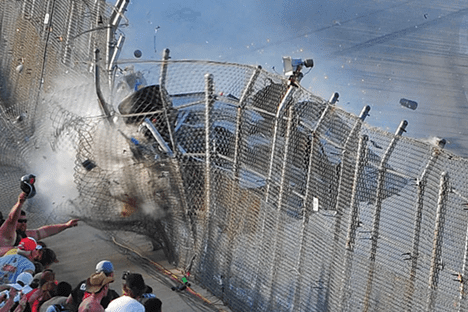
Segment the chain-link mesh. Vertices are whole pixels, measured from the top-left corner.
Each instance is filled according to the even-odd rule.
[[[40,225],[58,213],[78,216],[90,224],[103,229],[124,229],[144,234],[163,247],[168,258],[186,271],[236,311],[371,311],[420,310],[449,311],[466,309],[465,287],[468,246],[466,207],[468,201],[467,160],[445,152],[438,144],[419,141],[368,126],[361,118],[345,112],[282,78],[256,67],[200,61],[175,61],[119,63],[109,75],[107,26],[114,9],[100,1],[3,1],[1,5],[1,54],[0,183],[2,190],[1,211],[6,214],[16,200],[17,181],[22,174],[47,168],[38,174],[38,196],[29,202],[29,210]],[[53,203],[43,198],[48,176],[73,184],[73,190]],[[100,75],[104,102],[101,108],[96,93],[94,51],[101,48]]]

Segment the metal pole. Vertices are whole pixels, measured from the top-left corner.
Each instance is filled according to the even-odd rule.
[[[376,208],[374,213],[373,222],[373,227],[371,237],[370,264],[368,276],[368,280],[365,297],[364,304],[364,310],[365,312],[369,311],[369,303],[371,295],[375,270],[375,262],[378,242],[380,222],[380,218],[382,206],[382,193],[383,189],[386,170],[386,165],[400,137],[408,124],[406,120],[403,120],[400,124],[397,131],[390,144],[383,156],[381,162],[379,166],[379,173],[377,182],[376,199]]]
[[[212,74],[206,74],[205,77],[205,127],[205,192],[206,196],[205,211],[205,220],[206,222],[210,214],[211,200],[211,169],[210,171],[211,163],[211,138],[210,133],[211,129],[211,111],[215,101],[214,94],[214,83]]]
[[[272,180],[274,157],[276,148],[279,124],[280,122],[283,109],[289,101],[296,88],[293,84],[289,85],[289,86],[287,91],[278,107],[275,120],[274,132],[272,141],[272,145],[270,158],[269,169],[266,184],[266,189],[265,202],[268,203],[270,195],[270,191]]]
[[[461,274],[460,272],[461,278],[460,285],[459,306],[459,312],[464,311],[466,311],[466,290],[465,284],[468,280],[468,276],[467,272],[468,266],[468,226],[467,226],[465,242],[465,248],[463,262],[463,266]]]
[[[279,235],[280,230],[280,226],[281,214],[284,192],[286,181],[286,175],[288,160],[288,156],[290,148],[290,141],[294,116],[294,112],[293,105],[291,105],[288,110],[287,127],[285,136],[284,153],[281,173],[279,194],[278,199],[276,215],[274,236],[273,238],[273,246],[272,250],[274,251],[273,262],[272,274],[269,285],[268,284],[267,288],[270,292],[270,296],[268,301],[270,304],[270,310],[277,309],[271,305],[273,302],[273,292],[276,285],[276,279],[278,267],[277,261],[278,262],[281,255],[282,244],[278,243],[278,239],[279,240],[283,241],[283,235]]]
[[[247,101],[251,94],[254,86],[260,73],[261,67],[262,66],[258,66],[253,73],[239,101],[239,105],[237,109],[236,122],[236,133],[234,150],[233,165],[233,173],[234,179],[238,180],[239,174],[239,156],[241,148],[242,140],[242,118],[243,112],[247,103]]]
[[[112,123],[111,113],[101,91],[100,81],[99,66],[98,64],[99,60],[99,53],[100,53],[99,49],[95,49],[95,81],[96,93],[98,98],[98,102],[100,106],[101,110],[106,118],[111,125]]]
[[[71,55],[72,51],[70,41],[71,41],[73,36],[72,33],[76,31],[76,27],[74,24],[75,4],[76,3],[72,1],[70,3],[68,15],[68,22],[66,34],[65,45],[64,52],[62,60],[62,63],[68,66],[70,66]]]
[[[350,282],[356,235],[357,228],[359,227],[359,199],[357,195],[359,178],[362,174],[367,161],[367,143],[369,139],[367,135],[361,135],[359,142],[355,170],[351,199],[350,201],[351,205],[351,212],[349,216],[348,227],[346,241],[345,256],[343,266],[343,271],[341,279],[341,283],[339,293],[340,294],[339,307],[338,311],[344,311],[348,310],[346,306],[349,296],[348,290]]]
[[[314,150],[315,145],[314,143],[317,130],[325,119],[332,105],[326,105],[323,111],[314,128],[311,132],[311,145],[308,163],[307,175],[306,180],[306,188],[303,202],[302,207],[302,213],[303,217],[302,221],[301,230],[298,239],[300,242],[300,248],[299,255],[296,266],[296,270],[298,273],[298,278],[297,285],[294,296],[294,307],[298,309],[300,303],[302,283],[303,277],[302,279],[303,266],[305,259],[306,248],[305,247],[308,238],[308,232],[307,230],[309,221],[310,213],[308,208],[310,200],[311,193],[310,189],[315,187],[316,183],[311,183],[311,179],[313,172],[314,162],[313,164],[314,156]],[[311,184],[313,184],[312,188]]]
[[[253,91],[253,89],[261,70],[261,66],[258,66],[254,71],[242,94],[238,105],[236,119],[236,126],[234,152],[233,163],[233,178],[231,186],[230,199],[231,205],[229,205],[228,218],[227,222],[228,226],[227,232],[233,234],[228,236],[229,244],[226,260],[221,269],[222,273],[226,278],[226,284],[225,291],[228,292],[230,288],[229,288],[231,273],[232,254],[236,246],[236,240],[233,239],[238,238],[236,234],[242,231],[241,227],[237,227],[236,223],[233,219],[233,215],[244,216],[247,214],[247,205],[241,205],[237,204],[240,193],[239,185],[240,157],[242,150],[243,135],[242,130],[243,113],[247,104],[249,98]]]
[[[443,172],[440,179],[439,193],[435,224],[431,262],[428,285],[429,290],[427,311],[434,311],[437,292],[439,273],[442,268],[442,264],[440,260],[441,256],[444,226],[447,201],[449,190],[448,182],[449,178],[447,172]]]
[[[203,261],[203,257],[205,246],[209,243],[210,231],[211,197],[211,147],[212,145],[210,132],[211,130],[211,111],[215,101],[213,75],[211,74],[205,74],[205,174],[205,210],[200,215],[200,223],[202,223],[202,232],[198,235],[195,236],[196,240],[195,245],[196,243],[197,256],[195,262],[199,264]]]
[[[311,190],[311,188],[316,188],[316,183],[311,183],[311,179],[313,172],[313,161],[316,135],[318,135],[316,133],[318,129],[325,119],[328,113],[332,106],[327,104],[321,115],[314,128],[311,133],[312,138],[311,139],[311,152],[309,156],[309,157],[306,182],[305,197],[303,207],[307,207],[310,202]]]
[[[159,79],[160,87],[159,85],[160,93],[160,97],[163,104],[164,115],[171,143],[172,150],[177,158],[179,151],[176,145],[174,135],[174,123],[172,119],[172,110],[173,112],[172,101],[168,97],[166,89],[166,81],[167,75],[168,63],[170,51],[169,49],[164,49],[163,54],[163,60],[161,68],[160,81]],[[211,83],[213,83],[213,79],[211,75]],[[214,99],[212,95],[211,95],[213,102],[214,104]],[[205,75],[205,77],[205,79],[209,79]],[[215,92],[212,89],[211,92]]]
[[[420,177],[418,181],[417,187],[418,197],[416,205],[416,210],[414,227],[412,249],[410,256],[411,260],[411,268],[409,280],[409,285],[408,285],[405,297],[405,306],[407,311],[411,311],[413,303],[412,303],[414,291],[414,285],[416,277],[418,260],[419,254],[419,246],[421,230],[422,216],[423,209],[424,205],[424,199],[428,176],[431,174],[440,154],[441,150],[445,145],[440,143],[438,148],[433,148],[431,157]]]
[[[283,109],[289,101],[290,98],[295,90],[296,87],[292,85],[289,85],[288,89],[277,109],[275,121],[270,161],[270,165],[266,183],[265,202],[267,207],[270,195],[270,189],[272,181],[271,181],[273,170],[274,155],[275,153],[278,128]],[[259,243],[261,244],[260,251],[260,259],[264,252],[265,252],[264,248],[265,242],[265,218],[261,218],[261,239]],[[253,310],[257,310],[259,307],[259,302],[260,292],[259,287],[260,279],[259,272],[258,272],[255,283],[255,287],[259,292],[254,300]],[[261,264],[259,261],[259,268]]]
[[[355,142],[359,143],[357,136],[370,109],[370,106],[365,106],[356,122],[350,132],[343,146],[341,168],[337,185],[337,196],[335,208],[336,212],[334,234],[333,257],[329,264],[328,290],[330,288],[332,280],[336,280],[331,273],[333,268],[335,272],[341,272],[340,266],[337,262],[338,257],[343,254],[342,251],[343,246],[339,245],[341,230],[341,224],[345,209],[345,207],[350,207],[349,203],[352,195],[351,191],[353,188],[353,179],[343,179],[346,169],[352,167],[352,163],[359,159],[350,159],[352,150],[356,148]],[[354,177],[358,169],[354,167],[355,172],[349,172]],[[334,295],[333,291],[330,295]]]
[[[109,19],[109,22],[107,26],[107,42],[106,57],[105,61],[107,66],[106,68],[110,69],[110,61],[114,51],[115,45],[114,35],[117,28],[120,22],[122,17],[123,17],[130,0],[117,0],[115,6],[114,4],[113,10]]]

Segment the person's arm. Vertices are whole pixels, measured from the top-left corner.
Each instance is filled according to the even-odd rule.
[[[11,287],[9,291],[9,298],[5,303],[5,304],[0,310],[0,312],[9,312],[12,307],[14,304],[14,299],[17,294],[17,290],[13,287]]]
[[[71,304],[73,304],[73,298],[72,294],[70,294],[67,299],[65,303],[68,305]]]
[[[0,227],[0,247],[13,246],[16,235],[16,230],[17,220],[19,219],[22,207],[27,198],[27,194],[23,192],[19,195],[17,203],[13,207],[10,212],[7,219],[5,221]]]
[[[14,311],[15,312],[23,312],[25,310],[26,306],[28,303],[28,299],[26,295],[23,295],[20,299],[18,305]],[[37,290],[32,290],[35,291]]]
[[[47,237],[52,236],[61,232],[67,229],[78,225],[78,223],[79,219],[72,219],[65,223],[61,224],[49,225],[41,227],[38,229],[30,230],[26,230],[26,235],[35,239],[36,240],[41,240]]]

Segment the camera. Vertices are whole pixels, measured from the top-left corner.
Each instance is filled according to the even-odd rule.
[[[300,71],[303,66],[309,68],[313,67],[314,65],[313,59],[304,59],[306,60],[298,59],[294,59],[289,56],[286,56],[282,58],[283,62],[283,71],[286,76],[297,76],[300,72]]]

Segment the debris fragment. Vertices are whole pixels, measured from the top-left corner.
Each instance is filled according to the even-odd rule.
[[[417,108],[418,104],[416,101],[414,101],[407,99],[403,98],[399,101],[402,106],[415,110]]]

